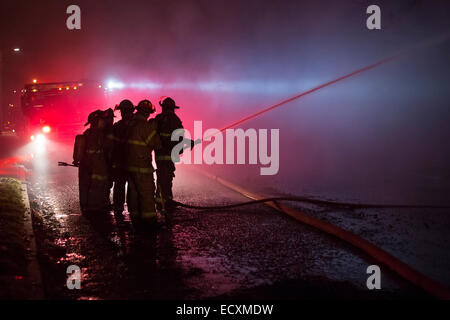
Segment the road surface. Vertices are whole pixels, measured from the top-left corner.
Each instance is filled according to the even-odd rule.
[[[226,211],[197,211],[178,208],[157,234],[140,234],[133,231],[128,213],[118,216],[111,213],[104,216],[86,217],[79,214],[77,168],[56,166],[58,161],[70,161],[73,146],[48,142],[45,147],[28,151],[32,153],[28,166],[27,179],[36,235],[46,297],[50,299],[175,299],[220,298],[273,298],[284,299],[324,297],[380,298],[427,297],[424,293],[382,267],[382,290],[367,290],[367,267],[376,262],[347,245],[260,204]],[[216,205],[240,202],[248,199],[185,166],[177,168],[174,189],[175,199],[181,202],[200,205]],[[81,290],[68,290],[66,269],[70,264],[81,267]]]

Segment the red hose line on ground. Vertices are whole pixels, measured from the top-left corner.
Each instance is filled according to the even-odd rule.
[[[417,271],[385,251],[359,236],[336,226],[332,224],[310,216],[286,205],[275,202],[264,203],[280,212],[284,213],[299,221],[340,239],[363,251],[370,256],[379,262],[385,265],[402,277],[412,283],[421,288],[427,292],[440,299],[450,300],[450,290],[427,276]],[[267,198],[265,196],[255,193],[233,183],[203,171],[197,169],[195,170],[218,182],[232,190],[241,194],[248,198],[256,200]]]

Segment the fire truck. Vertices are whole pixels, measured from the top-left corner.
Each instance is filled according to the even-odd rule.
[[[74,135],[81,132],[88,117],[89,113],[97,109],[105,109],[108,104],[108,92],[101,83],[94,81],[72,81],[68,82],[48,83],[30,83],[25,85],[22,91],[21,100],[21,106],[25,121],[23,133],[28,138],[33,141],[38,138],[43,137],[54,140],[68,140],[73,139]]]

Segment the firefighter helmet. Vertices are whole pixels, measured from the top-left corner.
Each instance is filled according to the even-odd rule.
[[[153,114],[156,110],[152,103],[148,100],[144,100],[140,101],[136,108],[139,111],[151,114],[152,112]]]
[[[98,119],[104,116],[104,112],[100,110],[96,110],[96,111],[90,113],[88,117],[88,121],[85,123],[85,127],[86,126],[93,123]]]
[[[179,109],[180,107],[176,105],[174,100],[172,98],[168,97],[161,97],[159,102],[160,106],[164,108],[175,109]]]
[[[115,117],[114,112],[112,108],[108,108],[108,109],[103,111],[103,114],[104,118],[111,118]]]
[[[128,111],[133,111],[135,107],[131,101],[127,99],[120,101],[120,104],[115,107],[115,110]]]

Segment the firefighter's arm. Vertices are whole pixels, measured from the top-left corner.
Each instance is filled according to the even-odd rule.
[[[202,139],[198,139],[194,141],[195,140],[189,139],[184,139],[184,137],[183,136],[184,141],[186,145],[186,146],[184,149],[190,148],[192,150],[193,147],[198,144],[202,142]],[[176,124],[177,128],[179,128],[184,129],[184,128],[180,119],[177,116],[176,121],[177,121]]]
[[[195,140],[189,139],[183,139],[184,141],[184,145],[183,149],[180,150],[180,156],[184,151],[184,150],[189,148],[190,149],[192,150],[194,146],[202,142],[202,139],[198,139],[194,141]]]
[[[192,150],[194,146],[202,142],[202,140],[200,139],[195,140],[189,139],[184,138],[184,136],[181,136],[178,143],[183,141],[184,145],[185,146],[181,149],[179,154],[181,155],[185,149],[191,148],[190,149]],[[177,116],[174,120],[174,127],[178,129],[184,129],[184,128],[181,121]]]
[[[158,149],[161,148],[161,141],[159,136],[157,133],[157,128],[156,121],[150,121],[148,126],[146,127],[145,140],[146,145],[148,146],[150,150]]]
[[[191,151],[193,147],[198,144],[202,143],[202,139],[197,139],[194,141],[195,140],[191,140]]]
[[[171,119],[170,125],[172,130],[172,134],[175,130],[183,129],[183,134],[181,135],[179,135],[178,141],[172,141],[174,146],[182,142],[183,144],[183,148],[179,151],[179,155],[183,154],[183,151],[187,148],[185,144],[189,144],[189,140],[184,138],[184,128],[180,119],[174,114],[172,118]]]
[[[194,146],[202,142],[202,139],[193,140],[191,139],[187,139],[181,136],[179,142],[183,141],[184,142],[184,146],[182,150],[180,151],[180,155],[182,154],[184,150],[189,148],[192,150]],[[175,125],[178,128],[184,129],[181,121],[177,116],[176,121]]]
[[[114,135],[111,131],[107,136],[107,138],[105,142],[105,149],[107,152],[111,152],[113,148],[114,144]]]
[[[75,138],[74,148],[73,157],[73,164],[75,165],[79,165],[84,155],[85,149],[85,135],[77,135]]]
[[[111,129],[111,132],[108,133],[103,141],[103,149],[105,156],[107,162],[110,163],[112,159],[112,154],[114,146],[114,140],[110,137],[113,137],[113,133]]]

